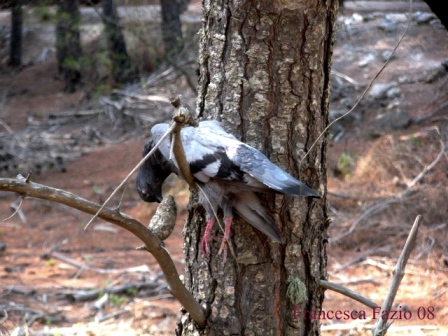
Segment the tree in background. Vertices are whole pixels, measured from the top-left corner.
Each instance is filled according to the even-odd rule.
[[[318,335],[320,327],[319,319],[304,318],[300,311],[321,311],[324,292],[318,281],[326,278],[327,255],[326,250],[328,219],[325,197],[326,185],[326,141],[320,140],[311,148],[328,123],[330,70],[334,27],[337,13],[338,0],[318,2],[312,0],[290,1],[266,0],[222,1],[203,1],[203,27],[200,45],[198,115],[203,118],[221,120],[225,128],[245,142],[261,150],[274,162],[322,194],[322,200],[267,195],[264,200],[271,208],[286,241],[283,245],[274,243],[240,219],[234,221],[231,240],[236,258],[229,253],[226,262],[217,253],[221,240],[211,243],[211,255],[209,260],[199,251],[205,226],[204,213],[201,207],[191,208],[185,230],[185,285],[208,311],[207,329],[203,332],[186,316],[181,319],[177,332],[182,335]],[[222,236],[215,230],[212,235]]]
[[[183,40],[180,17],[180,5],[178,0],[161,0],[162,28],[162,32],[163,40],[164,44],[165,54],[168,58],[174,57],[178,52],[182,50],[183,46]]]
[[[79,29],[81,20],[78,0],[58,0],[58,4],[56,30],[56,50],[59,74],[65,82],[65,91],[70,93],[75,92],[82,83],[82,77],[81,73],[82,63],[82,52]]]
[[[9,65],[13,67],[20,67],[22,62],[22,27],[23,21],[22,0],[16,0],[12,3],[11,10],[11,28],[10,51],[10,56]]]
[[[179,12],[180,14],[185,12],[188,8],[188,6],[190,2],[190,0],[177,0],[177,1],[179,8]]]
[[[105,32],[108,39],[108,48],[112,69],[112,75],[116,83],[125,83],[135,78],[135,74],[132,68],[131,62],[127,52],[125,40],[119,22],[119,18],[114,0],[103,0],[103,14],[102,18],[105,28]]]

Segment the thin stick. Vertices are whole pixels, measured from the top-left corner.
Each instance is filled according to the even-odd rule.
[[[344,118],[348,115],[353,112],[354,109],[358,106],[361,101],[365,96],[381,73],[382,73],[391,60],[402,41],[405,36],[406,35],[412,21],[410,14],[409,16],[408,25],[397,43],[388,58],[385,62],[380,69],[371,80],[361,95],[350,110],[341,116],[332,121],[321,133],[314,142],[300,161],[299,166],[301,165],[304,160],[315,146],[316,146],[318,142],[326,133],[332,125]],[[412,12],[412,0],[411,1],[411,5],[410,12]]]
[[[389,205],[393,204],[394,203],[401,203],[403,200],[400,198],[395,197],[388,199],[379,203],[371,205],[354,221],[348,230],[335,237],[331,239],[331,242],[334,243],[347,236],[351,234],[355,229],[358,225],[360,223],[366,218],[383,210],[389,207]]]
[[[171,100],[171,105],[175,108],[175,112],[173,118],[174,122],[172,126],[172,138],[171,149],[173,153],[181,174],[184,179],[188,183],[189,187],[195,190],[196,188],[196,183],[194,182],[194,178],[190,170],[190,167],[186,157],[181,138],[181,131],[184,126],[188,125],[196,127],[198,125],[196,121],[192,118],[191,114],[187,107],[181,105],[180,97],[179,96]]]
[[[60,253],[52,251],[47,255],[57,259],[58,259],[70,265],[80,269],[87,270],[98,273],[103,274],[116,274],[129,273],[138,272],[149,273],[149,269],[147,265],[143,265],[121,269],[108,269],[91,267],[87,264],[78,262]]]
[[[445,149],[446,149],[444,142],[441,138],[440,141],[441,145],[441,149],[439,153],[432,163],[425,167],[408,185],[406,189],[402,192],[401,197],[404,197],[408,195],[412,192],[414,186],[432,169],[440,160],[445,153]],[[439,135],[441,134],[438,131]]]
[[[405,244],[403,249],[397,262],[394,272],[394,276],[390,287],[387,295],[380,312],[379,317],[372,332],[373,336],[381,336],[385,334],[390,324],[386,326],[387,322],[387,313],[391,311],[391,308],[402,279],[404,275],[405,266],[414,247],[418,231],[422,216],[418,215],[415,220]],[[383,320],[383,312],[385,317]]]
[[[11,208],[12,207],[14,211],[13,214],[8,217],[2,220],[5,221],[6,221],[10,219],[16,215],[17,214],[19,214],[19,216],[23,223],[26,224],[26,219],[23,214],[22,215],[19,211],[21,210],[21,206],[23,202],[23,197],[20,197],[20,201],[18,205],[14,204],[11,204]]]
[[[377,308],[379,305],[374,302],[368,298],[363,296],[360,294],[354,291],[344,287],[342,285],[334,283],[329,281],[323,280],[319,280],[319,285],[325,289],[329,289],[348,297],[361,303],[365,305],[370,308]]]

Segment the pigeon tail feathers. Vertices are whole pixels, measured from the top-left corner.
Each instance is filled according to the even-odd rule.
[[[273,218],[269,212],[261,203],[258,197],[252,191],[244,191],[244,192],[237,194],[234,206],[235,210],[238,214],[241,217],[252,226],[271,238],[278,243],[283,243],[282,235],[277,227]]]

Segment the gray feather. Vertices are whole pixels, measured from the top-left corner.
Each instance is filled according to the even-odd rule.
[[[271,238],[278,243],[282,243],[283,239],[279,230],[276,225],[274,220],[270,213],[267,210],[261,203],[259,199],[253,192],[249,191],[245,191],[236,195],[236,200],[234,206],[236,212],[247,222],[252,226],[262,232],[266,235]]]
[[[293,177],[282,169],[271,162],[268,158],[255,148],[250,147],[245,144],[241,144],[237,150],[237,154],[234,158],[234,161],[239,165],[240,169],[247,173],[258,181],[275,190],[278,192],[291,196],[298,196],[321,197],[318,193]]]

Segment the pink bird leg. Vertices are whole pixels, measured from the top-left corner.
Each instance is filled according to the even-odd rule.
[[[226,252],[227,248],[227,246],[230,236],[230,231],[233,218],[233,216],[229,215],[224,218],[225,229],[224,232],[224,236],[222,240],[220,248],[218,252],[218,256],[219,255],[223,252]]]
[[[213,217],[207,221],[206,227],[201,243],[201,249],[203,254],[208,256],[210,252],[210,248],[209,244],[211,237],[211,231],[216,220],[215,217]]]

